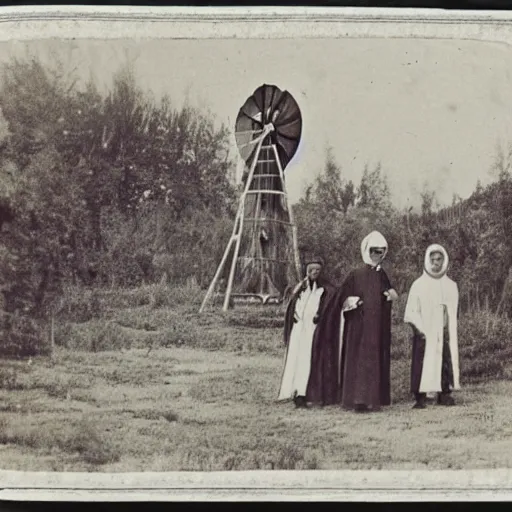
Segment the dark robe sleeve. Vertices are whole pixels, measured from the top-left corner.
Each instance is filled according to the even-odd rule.
[[[394,288],[386,272],[382,269],[381,272],[382,272],[381,277],[382,281],[383,291],[387,291],[390,289]]]
[[[341,286],[331,294],[331,296],[325,307],[325,312],[324,316],[328,316],[332,317],[327,322],[337,322],[336,330],[336,336],[338,336],[340,324],[340,317],[342,308],[345,301],[348,297],[357,295],[355,288],[355,274],[352,270],[346,278]]]
[[[392,289],[393,287],[392,283],[391,283],[387,274],[384,270],[381,270],[381,274],[382,290],[383,292]],[[384,302],[383,308],[386,315],[391,315],[392,301],[388,301],[384,295],[383,296],[383,304]]]
[[[331,283],[327,281],[323,281],[319,283],[324,289],[324,291],[321,297],[316,315],[314,319],[314,323],[318,324],[322,318],[326,310],[326,306],[333,295],[335,291],[335,287]]]

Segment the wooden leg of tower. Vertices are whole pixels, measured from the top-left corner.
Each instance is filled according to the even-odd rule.
[[[235,221],[236,236],[236,242],[231,269],[229,275],[223,307],[223,311],[228,311],[234,276],[238,258],[243,228],[245,209],[245,202],[248,191],[253,180],[255,168],[258,161],[259,155],[266,133],[263,133],[258,142],[251,164],[246,184],[240,202],[239,211],[237,217],[238,222]]]
[[[254,175],[254,171],[262,145],[264,139],[267,133],[263,133],[259,138],[253,159],[250,167],[246,184],[241,198],[237,215],[235,221],[232,235],[221,262],[212,281],[199,311],[202,312],[207,301],[212,293],[225,264],[231,248],[234,241],[236,241],[234,254],[226,290],[223,308],[224,312],[229,308],[229,304],[233,282],[235,270],[238,258],[239,251],[242,232],[245,200],[246,195]]]
[[[298,247],[298,243],[297,230],[292,209],[288,202],[288,198],[284,176],[284,171],[282,167],[277,149],[275,145],[272,145],[277,164],[279,169],[280,175],[283,191],[285,193],[284,198],[286,202],[286,207],[288,211],[290,222],[292,226],[292,242],[294,255],[294,259],[297,276],[297,279],[300,280],[302,276],[301,275],[301,271],[300,256]]]
[[[243,221],[244,210],[242,208],[240,217],[238,217],[237,232],[235,236],[236,238],[235,251],[234,251],[232,263],[229,276],[225,295],[223,307],[223,311],[227,311],[229,309],[229,305],[231,294],[234,276],[238,258],[239,251],[241,240]]]
[[[242,200],[240,204],[236,215],[234,224],[232,234],[223,256],[222,260],[218,267],[215,275],[212,281],[199,311],[200,313],[203,311],[206,304],[209,298],[212,293],[223,269],[227,259],[232,246],[233,242],[237,241],[237,235],[240,230],[239,229],[244,210],[244,201]],[[238,256],[238,249],[236,249],[234,257],[237,258]],[[226,296],[228,291],[226,290]],[[229,305],[229,298],[228,303]]]
[[[301,273],[300,255],[298,247],[297,228],[293,221],[293,218],[291,212],[291,207],[290,210],[290,217],[292,225],[292,238],[293,244],[294,258],[297,276],[298,281],[302,278]]]
[[[199,311],[201,314],[207,302],[212,294],[215,287],[223,269],[232,246],[235,239],[233,235],[230,239],[223,256],[212,281],[205,296]]]

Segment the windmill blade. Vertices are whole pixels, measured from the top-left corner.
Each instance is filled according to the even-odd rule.
[[[275,109],[279,111],[279,119],[275,122],[279,125],[285,126],[287,124],[301,117],[300,110],[297,103],[291,94],[285,91]]]
[[[257,130],[246,130],[235,133],[235,137],[238,148],[241,155],[243,159],[246,163],[251,161],[258,142],[259,138],[263,133],[262,129]]]
[[[297,148],[294,142],[283,139],[278,138],[277,151],[279,155],[280,160],[283,171],[288,164],[291,160],[295,153]]]
[[[253,97],[249,97],[241,108],[240,110],[239,117],[244,116],[247,118],[246,122],[251,125],[257,123],[261,127],[263,127],[262,110]]]
[[[299,106],[291,94],[286,91],[282,91],[275,85],[263,84],[249,97],[239,111],[236,121],[235,130],[235,136],[239,151],[245,162],[249,164],[252,159],[256,145],[251,142],[257,141],[263,132],[263,127],[272,122],[275,131],[270,135],[272,143],[276,144],[283,171],[295,154],[298,148],[302,132],[302,119]]]
[[[271,122],[271,114],[275,109],[276,105],[278,104],[283,93],[277,86],[264,84],[255,91],[252,96],[257,107],[262,112],[265,124]]]
[[[293,141],[300,139],[302,128],[302,121],[300,117],[299,119],[291,120],[286,124],[282,124],[275,127],[278,135]]]

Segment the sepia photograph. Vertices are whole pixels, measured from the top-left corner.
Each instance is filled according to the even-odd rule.
[[[384,471],[509,470],[512,466],[512,52],[509,42],[460,36],[454,27],[452,37],[412,35],[385,35],[385,30],[356,29],[339,14],[340,31],[274,37],[276,26],[265,36],[244,34],[177,36],[170,21],[137,37],[114,28],[100,36],[70,29],[63,34],[3,37],[0,43],[0,329],[0,469],[10,471],[82,473],[301,471]]]

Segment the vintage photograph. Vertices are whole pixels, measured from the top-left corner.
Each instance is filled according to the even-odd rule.
[[[506,43],[452,37],[278,37],[175,38],[169,37],[54,37],[0,41],[0,332],[0,466],[1,470],[98,473],[281,470],[484,470],[512,468],[512,48]]]

